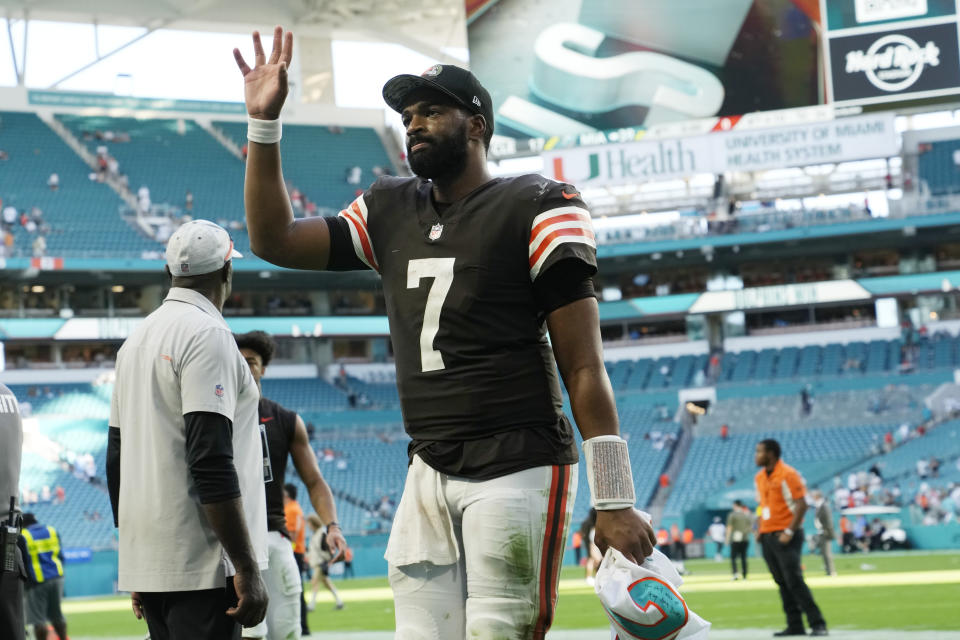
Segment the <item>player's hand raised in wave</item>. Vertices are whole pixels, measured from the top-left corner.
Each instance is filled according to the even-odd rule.
[[[628,508],[615,510],[597,510],[597,516],[595,534],[595,543],[604,555],[608,547],[612,547],[622,553],[626,559],[638,565],[642,564],[645,558],[652,554],[656,541],[656,536],[651,524],[644,519],[636,509]]]
[[[269,60],[265,56],[259,32],[253,31],[253,42],[255,57],[255,66],[252,70],[247,64],[238,49],[233,50],[234,57],[244,78],[245,102],[249,116],[259,119],[274,120],[278,118],[288,92],[288,82],[287,71],[292,59],[293,45],[293,34],[289,31],[285,33],[281,26],[277,26],[274,31],[273,46]]]

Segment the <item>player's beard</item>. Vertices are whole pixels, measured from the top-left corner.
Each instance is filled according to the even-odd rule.
[[[408,159],[411,170],[418,176],[438,182],[446,182],[459,176],[465,169],[467,157],[467,121],[463,121],[457,130],[443,138],[434,137],[427,140],[417,140],[428,142],[429,146],[415,153],[410,153],[408,147]]]

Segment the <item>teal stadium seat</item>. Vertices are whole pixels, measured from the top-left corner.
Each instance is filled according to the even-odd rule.
[[[364,190],[376,180],[372,172],[373,167],[391,168],[392,164],[376,131],[370,128],[313,126],[292,124],[284,124],[283,138],[280,144],[285,179],[319,206],[338,211],[348,205],[358,194],[358,190]],[[241,148],[246,142],[246,123],[221,121],[213,124]],[[346,180],[347,170],[353,167],[361,167],[360,184],[348,184]]]
[[[58,114],[57,118],[94,153],[99,145],[107,146],[109,153],[118,160],[120,171],[128,175],[130,190],[135,193],[144,185],[149,188],[152,203],[184,208],[187,189],[192,192],[194,199],[192,217],[212,220],[221,224],[244,220],[243,196],[244,163],[232,154],[210,134],[192,120],[119,118]],[[84,134],[106,130],[129,133],[130,142],[105,142],[94,139],[84,140]],[[231,231],[239,251],[248,250],[249,242],[245,232]]]
[[[72,149],[45,123],[32,113],[0,112],[0,148],[7,152],[9,159],[0,163],[0,195],[4,206],[14,206],[20,211],[38,207],[51,230],[45,237],[48,256],[109,257],[132,255],[139,257],[144,251],[162,250],[161,246],[129,226],[120,213],[123,202],[107,185],[91,181],[89,177],[90,169]],[[14,231],[16,252],[20,255],[32,255],[33,236],[17,224]],[[59,188],[54,191],[47,186],[47,179],[53,172],[59,176]]]
[[[954,163],[953,154],[960,149],[960,140],[948,140],[929,143],[930,150],[919,155],[918,166],[920,179],[926,182],[932,195],[939,196],[960,192],[960,168]]]

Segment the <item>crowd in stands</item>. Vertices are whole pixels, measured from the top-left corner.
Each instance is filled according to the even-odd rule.
[[[881,519],[877,518],[869,519],[863,515],[852,517],[844,515],[840,517],[838,525],[841,533],[840,545],[841,552],[846,553],[860,552],[867,553],[884,549],[884,535],[887,531],[887,527]]]
[[[598,243],[609,244],[636,242],[649,242],[693,238],[702,238],[740,233],[777,231],[802,227],[871,219],[872,212],[867,203],[832,209],[807,209],[801,198],[798,202],[800,208],[793,210],[778,209],[778,202],[764,201],[747,204],[731,200],[724,216],[719,216],[704,207],[681,210],[678,217],[668,222],[653,225],[639,222],[614,228],[601,229],[597,234]]]
[[[23,485],[20,489],[20,502],[24,507],[33,506],[39,504],[50,504],[59,505],[64,503],[66,497],[65,490],[62,486],[58,485],[51,491],[50,485],[44,485],[39,492],[33,489],[28,485]]]
[[[178,227],[194,219],[194,194],[189,188],[185,191],[182,205],[170,203],[154,203],[151,198],[150,188],[146,185],[141,185],[136,194],[138,215],[149,217],[154,239],[161,243],[166,243]],[[289,181],[286,182],[287,192],[295,218],[306,218],[335,215],[336,211],[327,207],[322,207],[310,199],[299,189]],[[246,231],[245,221],[241,218],[233,218],[217,217],[215,222],[233,233]]]
[[[129,180],[127,176],[120,171],[119,161],[109,153],[107,145],[98,145],[96,149],[95,161],[96,165],[96,171],[88,175],[89,180],[103,183],[110,179],[115,179],[122,188],[129,188]]]
[[[895,451],[908,445],[923,445],[923,439],[929,439],[932,431],[952,429],[951,423],[937,425],[931,420],[926,420],[914,427],[906,423],[884,434],[882,441],[875,449],[876,456],[868,468],[850,471],[845,481],[838,475],[833,478],[833,503],[837,510],[866,506],[907,507],[911,524],[933,525],[956,522],[960,513],[960,452],[953,447],[941,451],[937,440],[926,446],[914,447],[924,453],[905,469],[891,461],[892,470],[886,471],[888,457]],[[864,538],[862,527],[852,526],[848,532],[861,548],[872,548],[868,535]],[[937,453],[929,454],[930,449]]]
[[[910,508],[911,521],[925,525],[945,524],[958,521],[958,511],[960,511],[960,483],[952,482],[944,487],[935,487],[926,482],[921,482]]]
[[[653,449],[658,451],[672,448],[678,439],[678,434],[674,432],[669,432],[665,433],[656,429],[645,433],[643,438],[645,442],[648,442]]]
[[[335,449],[327,444],[318,444],[311,438],[312,443],[317,447],[316,454],[318,461],[321,465],[321,470],[331,478],[331,489],[337,499],[358,508],[363,511],[362,529],[364,534],[375,534],[389,530],[397,504],[397,495],[382,495],[379,501],[370,501],[338,488],[336,481],[336,475],[331,472],[330,467],[337,472],[344,472],[349,469],[348,456],[342,451]],[[308,433],[313,430],[308,423]]]
[[[36,206],[19,210],[10,204],[4,205],[1,192],[0,195],[0,215],[2,219],[0,223],[0,257],[12,257],[15,253],[16,236],[15,231],[19,229],[26,233],[29,240],[31,255],[35,257],[41,257],[45,255],[47,246],[46,237],[52,230],[51,226],[45,221],[42,209]]]

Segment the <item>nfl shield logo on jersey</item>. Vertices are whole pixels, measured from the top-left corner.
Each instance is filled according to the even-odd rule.
[[[443,228],[442,224],[437,223],[432,226],[428,236],[429,240],[433,241],[439,239],[442,233]]]

